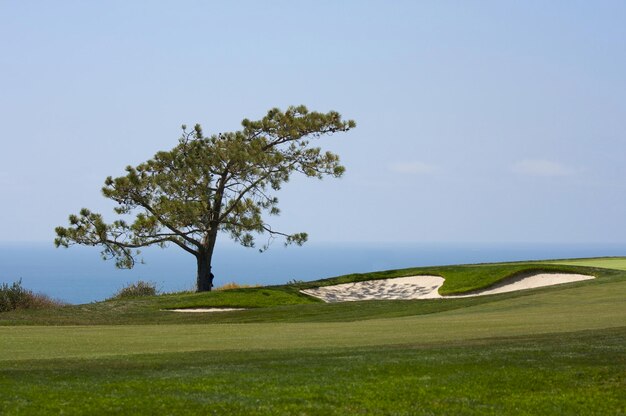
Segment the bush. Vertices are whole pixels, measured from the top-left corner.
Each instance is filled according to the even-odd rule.
[[[154,296],[158,294],[158,291],[156,287],[156,283],[152,282],[140,281],[135,282],[137,283],[129,284],[118,291],[110,300],[120,299],[124,299],[140,297],[145,296]]]
[[[46,295],[38,293],[34,293],[30,290],[23,288],[20,280],[10,284],[4,283],[0,284],[0,312],[5,312],[18,309],[36,309],[58,307],[63,306],[65,303],[53,299]]]

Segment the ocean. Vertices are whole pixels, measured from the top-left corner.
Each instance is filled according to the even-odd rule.
[[[626,256],[626,244],[582,244],[508,243],[330,243],[308,243],[301,247],[285,247],[277,243],[264,253],[229,244],[218,246],[212,260],[216,287],[229,282],[254,285],[282,284],[292,280],[308,281],[345,274],[423,266],[529,260],[607,256]],[[87,303],[106,299],[127,284],[140,280],[153,281],[162,292],[193,290],[195,283],[195,258],[175,247],[165,249],[149,248],[144,251],[145,264],[139,264],[132,270],[117,270],[113,261],[103,261],[96,247],[71,247],[67,249],[55,249],[51,243],[0,243],[0,283],[11,283],[20,279],[24,287],[73,304]]]

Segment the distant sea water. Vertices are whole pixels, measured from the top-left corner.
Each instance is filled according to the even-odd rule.
[[[423,266],[564,258],[611,256],[626,256],[626,243],[616,244],[470,243],[323,243],[309,243],[302,247],[284,247],[278,243],[265,253],[232,245],[219,246],[214,256],[213,265],[216,287],[229,282],[266,285],[282,284],[292,280],[313,280],[345,274]],[[175,246],[165,249],[151,248],[144,250],[145,264],[139,264],[132,270],[117,270],[113,261],[102,261],[97,248],[86,247],[54,248],[51,243],[0,243],[0,283],[11,283],[21,278],[23,287],[75,304],[103,300],[127,284],[139,280],[153,281],[161,291],[193,290],[195,283],[195,259]]]

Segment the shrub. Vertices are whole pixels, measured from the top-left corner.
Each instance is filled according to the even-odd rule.
[[[140,297],[145,296],[154,296],[158,294],[158,291],[156,287],[156,283],[152,282],[141,281],[137,281],[136,283],[129,284],[125,287],[121,288],[115,295],[110,298],[110,300],[120,299],[124,299]]]
[[[62,301],[55,300],[44,294],[36,293],[22,287],[21,279],[10,285],[6,283],[0,284],[0,312],[5,312],[18,309],[36,309],[58,307],[65,305]]]

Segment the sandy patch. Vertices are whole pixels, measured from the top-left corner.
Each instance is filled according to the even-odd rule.
[[[319,298],[327,302],[337,302],[367,300],[386,299],[429,299],[441,297],[437,291],[444,281],[443,277],[426,275],[427,276],[416,276],[387,279],[373,280],[361,282],[349,283],[301,290],[302,293]]]
[[[243,310],[247,310],[244,308],[197,308],[193,309],[166,309],[166,311],[176,312],[189,313],[206,313],[223,312]]]
[[[454,296],[458,297],[480,296],[522,290],[568,283],[593,279],[594,276],[578,274],[552,273],[540,273],[509,280],[492,286],[491,288],[462,295]]]
[[[577,274],[549,273],[540,273],[531,275],[527,275],[514,279],[508,279],[504,282],[494,285],[488,289],[477,291],[463,295],[451,296],[440,296],[438,290],[444,283],[443,277],[428,275],[376,280],[335,285],[302,290],[302,293],[318,298],[326,302],[337,302],[366,300],[417,299],[458,298],[488,295],[574,282],[593,279],[593,276]]]

